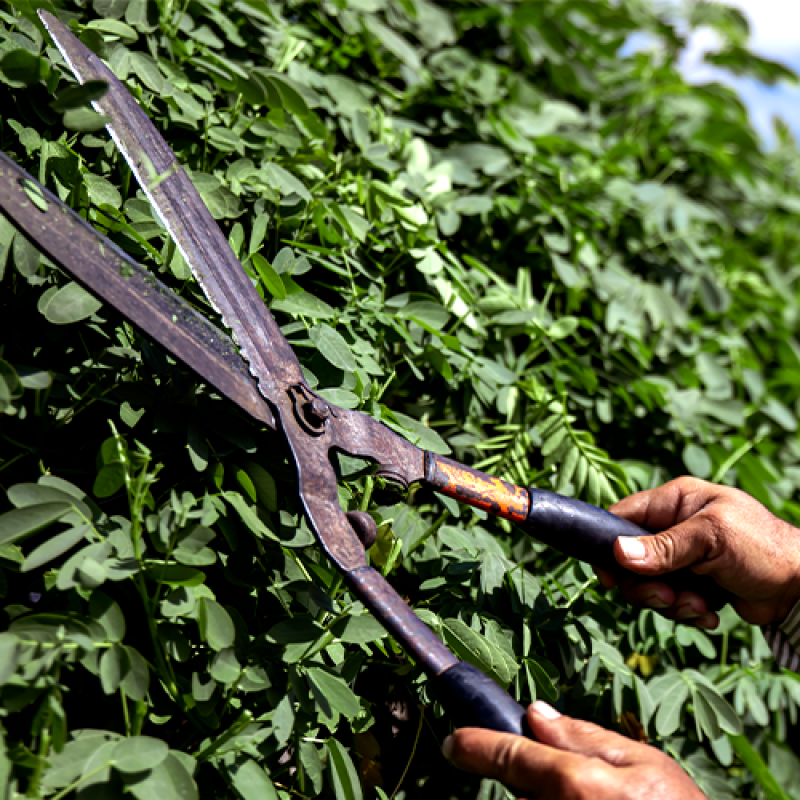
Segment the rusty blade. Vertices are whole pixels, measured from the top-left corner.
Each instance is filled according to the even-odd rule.
[[[223,333],[37,182],[5,154],[0,153],[0,212],[55,263],[67,271],[93,293],[123,314],[128,319],[253,417],[274,429],[276,424],[269,406],[260,394],[252,377],[230,338]]]
[[[300,365],[292,349],[244,270],[190,179],[161,135],[127,90],[99,58],[87,48],[57,18],[40,9],[39,14],[58,48],[79,81],[102,80],[108,83],[108,91],[101,99],[93,102],[94,107],[112,120],[106,127],[209,300],[233,334],[242,355],[246,359],[263,395],[273,403],[292,385],[304,383]]]

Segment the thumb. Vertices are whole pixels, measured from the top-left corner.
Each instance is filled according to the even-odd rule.
[[[680,524],[658,533],[639,537],[619,537],[614,544],[614,555],[620,565],[634,572],[644,575],[658,575],[694,565],[705,560],[713,549],[714,539],[714,527],[713,522],[698,515]]]
[[[552,707],[541,701],[537,701],[528,708],[528,722],[535,739],[542,744],[564,751],[588,757],[598,758],[613,766],[622,767],[646,761],[649,750],[646,746],[589,722],[574,719],[561,715]]]

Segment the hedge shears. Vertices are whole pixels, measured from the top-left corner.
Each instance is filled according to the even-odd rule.
[[[63,57],[80,82],[104,81],[109,89],[93,106],[111,120],[106,127],[206,296],[232,334],[236,343],[9,159],[0,153],[0,210],[33,244],[86,288],[115,309],[258,422],[284,435],[296,464],[299,496],[311,530],[352,591],[433,680],[438,698],[457,726],[472,725],[529,736],[524,710],[507,692],[470,663],[459,661],[377,571],[367,565],[364,548],[374,536],[375,523],[366,512],[344,512],[340,507],[331,453],[339,452],[374,463],[377,475],[407,490],[417,484],[514,522],[541,541],[591,564],[618,569],[611,548],[618,536],[643,536],[646,531],[597,507],[544,490],[522,488],[413,445],[370,416],[333,405],[309,388],[297,357],[183,168],[154,125],[110,69],[50,13],[38,12]]]

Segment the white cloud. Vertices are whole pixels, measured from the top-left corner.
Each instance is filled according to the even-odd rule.
[[[772,118],[779,115],[785,120],[800,140],[800,87],[783,81],[771,87],[749,78],[743,78],[704,62],[704,54],[719,49],[721,42],[717,34],[709,29],[700,29],[692,35],[680,60],[681,71],[690,83],[701,84],[716,81],[729,86],[738,92],[747,108],[753,125],[769,147],[774,141]],[[800,2],[796,0],[728,0],[727,4],[741,9],[747,17],[751,28],[750,48],[761,56],[787,65],[800,73]]]
[[[736,90],[747,108],[753,125],[768,147],[774,143],[773,117],[778,116],[784,119],[800,141],[800,86],[783,81],[774,86],[767,86],[753,79],[739,77],[705,62],[704,55],[720,48],[721,40],[713,30],[707,28],[694,31],[680,59],[679,66],[686,80],[694,84],[719,82]],[[788,66],[800,74],[800,0],[726,0],[726,4],[740,8],[748,18],[751,31],[749,46],[755,53]],[[629,39],[622,51],[626,54],[653,46],[653,41],[647,34],[636,34]],[[666,0],[666,6],[679,4],[679,0]]]
[[[800,55],[800,4],[795,0],[728,0],[728,5],[737,7],[744,11],[750,22],[752,35],[751,45],[754,50],[766,56],[784,52],[793,52],[796,56]]]

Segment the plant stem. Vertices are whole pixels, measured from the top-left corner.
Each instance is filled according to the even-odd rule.
[[[244,710],[228,730],[215,739],[203,750],[195,754],[195,758],[201,762],[206,760],[224,744],[239,733],[253,721],[253,714],[248,710]]]
[[[120,696],[122,704],[123,714],[125,726],[125,731],[127,736],[131,736],[131,727],[128,707],[127,704],[127,700],[124,691],[120,690]]]
[[[51,800],[61,800],[85,781],[89,778],[101,771],[108,768],[111,764],[108,762],[99,766],[90,772],[80,776],[79,778],[60,792],[49,799]]]
[[[425,713],[425,707],[420,705],[420,714],[419,721],[416,733],[411,752],[405,767],[401,775],[395,788],[390,796],[390,800],[392,800],[400,789],[412,762],[415,755],[424,721]]]

